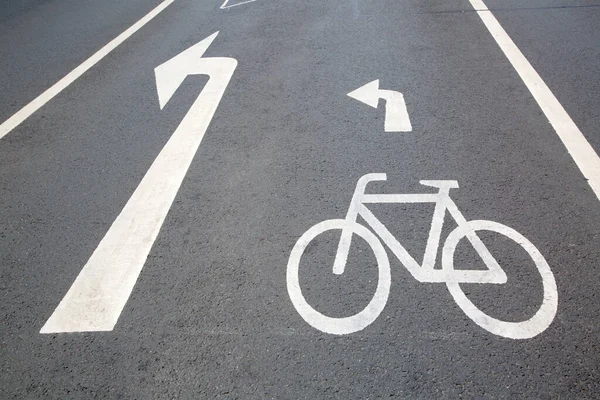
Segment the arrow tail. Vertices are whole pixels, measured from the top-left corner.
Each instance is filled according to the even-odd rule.
[[[94,331],[112,331],[131,293],[148,255],[197,151],[237,65],[237,60],[230,58],[199,58],[217,34],[215,34],[201,42],[178,56],[156,68],[158,92],[163,107],[188,74],[207,74],[210,79],[159,154],[119,215],[115,220],[63,299],[40,332],[45,333]]]
[[[386,100],[385,128],[385,132],[412,132],[412,127],[403,94],[398,92],[385,90],[381,90],[382,96],[380,96]]]

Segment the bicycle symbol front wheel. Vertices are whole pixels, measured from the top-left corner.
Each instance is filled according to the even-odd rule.
[[[305,321],[315,328],[325,333],[341,335],[353,333],[362,330],[373,322],[379,315],[386,305],[390,289],[391,279],[389,262],[386,251],[377,237],[365,227],[355,222],[350,222],[343,219],[333,219],[324,221],[315,225],[303,234],[296,243],[290,255],[287,268],[287,289],[292,302],[297,311]],[[347,317],[336,318],[327,316],[314,309],[306,300],[302,293],[299,280],[299,267],[301,258],[309,243],[322,233],[331,230],[343,230],[348,229],[365,240],[374,252],[378,267],[378,283],[374,296],[365,308],[357,314]]]
[[[483,230],[496,232],[509,238],[521,246],[528,254],[534,262],[536,267],[542,278],[543,292],[543,300],[539,309],[530,319],[520,322],[509,322],[496,319],[485,314],[471,302],[461,288],[459,283],[451,282],[446,283],[449,290],[455,301],[468,317],[481,327],[497,335],[514,339],[526,339],[534,337],[544,331],[552,322],[557,312],[558,294],[554,276],[547,262],[537,248],[527,239],[515,230],[505,225],[491,221],[481,220],[474,220],[457,227],[447,238],[442,255],[442,267],[447,270],[454,269],[454,253],[459,241],[469,233]]]

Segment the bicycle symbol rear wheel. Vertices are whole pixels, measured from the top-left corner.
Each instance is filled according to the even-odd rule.
[[[557,311],[558,297],[557,288],[554,276],[547,262],[537,248],[527,239],[515,230],[505,225],[491,221],[481,220],[472,220],[458,227],[448,236],[442,252],[442,269],[454,269],[454,253],[459,241],[469,232],[482,231],[493,231],[509,238],[521,246],[533,260],[537,269],[541,276],[543,288],[543,299],[540,307],[533,317],[525,321],[519,322],[509,322],[496,319],[487,315],[474,305],[466,296],[459,283],[445,283],[457,304],[465,313],[471,319],[481,327],[494,334],[513,339],[524,339],[531,338],[541,333],[552,323]]]
[[[390,289],[391,279],[389,262],[386,251],[377,237],[365,227],[355,222],[350,222],[343,219],[334,219],[324,221],[313,226],[298,239],[290,255],[287,268],[287,286],[289,295],[294,306],[305,321],[315,328],[325,333],[341,335],[353,333],[362,330],[373,322],[379,315],[386,305]],[[309,243],[322,233],[331,230],[349,229],[365,240],[374,252],[378,267],[378,282],[374,296],[365,308],[357,314],[347,317],[336,318],[327,316],[314,309],[306,300],[302,293],[299,280],[299,267],[301,258]]]

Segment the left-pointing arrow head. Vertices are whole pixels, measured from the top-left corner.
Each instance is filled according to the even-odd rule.
[[[197,68],[199,60],[217,36],[219,32],[218,31],[155,68],[155,76],[160,108],[163,109],[178,88],[188,75],[201,74],[206,72]]]
[[[362,86],[346,95],[374,108],[378,108],[379,99],[384,99],[386,111],[385,116],[385,132],[408,132],[412,131],[412,127],[410,121],[403,94],[399,92],[390,90],[383,90],[379,88],[379,80],[377,79]]]
[[[353,91],[347,94],[349,96],[374,108],[378,108],[378,103],[380,96],[379,83],[379,79],[378,79],[364,85]]]

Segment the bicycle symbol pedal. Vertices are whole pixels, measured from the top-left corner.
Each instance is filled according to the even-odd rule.
[[[450,190],[458,187],[458,182],[447,180],[420,180],[421,185],[437,188],[438,193],[408,194],[365,194],[365,188],[370,181],[387,181],[386,174],[374,173],[365,175],[359,179],[345,219],[332,219],[321,222],[313,226],[300,237],[293,248],[287,265],[287,287],[290,298],[295,308],[305,321],[322,332],[340,335],[354,333],[367,327],[378,317],[386,305],[391,285],[390,263],[384,244],[419,282],[445,283],[458,306],[478,325],[493,334],[514,339],[525,339],[534,337],[544,331],[552,322],[557,312],[558,296],[555,278],[547,262],[537,248],[525,237],[510,227],[493,221],[481,220],[467,221],[450,196]],[[326,316],[309,305],[302,293],[299,281],[299,267],[301,258],[309,243],[319,235],[330,230],[342,230],[332,270],[334,274],[342,274],[345,268],[353,235],[359,235],[371,247],[377,260],[379,277],[375,294],[367,306],[355,315],[338,318]],[[491,231],[501,234],[520,245],[534,262],[542,280],[544,298],[539,309],[530,319],[519,322],[502,321],[485,314],[470,301],[460,287],[460,283],[503,284],[507,282],[507,275],[476,233],[480,231]],[[368,208],[367,204],[434,203],[435,207],[424,258],[421,266]],[[459,241],[466,237],[486,265],[487,270],[454,270],[454,254]],[[441,269],[434,269],[436,256],[439,249],[442,228],[447,211],[458,225],[448,236],[442,249]],[[368,224],[367,228],[357,222],[358,215]]]

